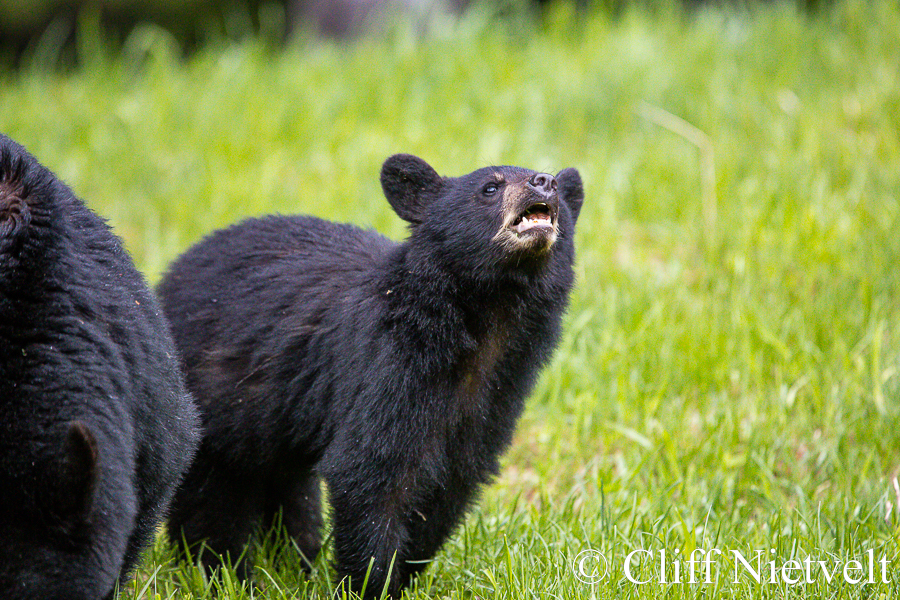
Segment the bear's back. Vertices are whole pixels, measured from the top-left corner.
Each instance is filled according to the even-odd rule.
[[[366,279],[374,265],[381,261],[397,244],[375,232],[349,225],[330,222],[314,217],[298,215],[286,216],[279,215],[247,220],[209,235],[174,262],[159,286],[160,297],[176,338],[183,327],[209,326],[234,332],[267,308],[286,309],[306,296],[320,300],[356,286]],[[254,297],[253,303],[234,301],[242,297]],[[204,281],[202,286],[191,285],[193,280]],[[229,302],[218,302],[223,298],[230,298]]]
[[[28,410],[34,417],[7,420],[7,425],[42,432],[50,422],[84,417],[84,412],[97,417],[97,428],[118,434],[119,425],[141,412],[151,415],[160,403],[170,410],[184,404],[185,390],[174,360],[174,346],[158,303],[120,241],[107,224],[22,148],[3,138],[3,185],[26,197],[14,199],[19,222],[7,228],[0,277],[0,389],[7,388],[6,399],[0,411]],[[34,411],[33,406],[45,406],[48,410]]]
[[[221,258],[240,258],[242,268],[265,266],[275,260],[286,257],[296,261],[308,260],[322,264],[331,264],[336,268],[365,267],[378,260],[396,244],[376,232],[348,224],[332,222],[308,215],[272,215],[258,218],[250,218],[231,226],[214,232],[186,251],[170,268],[171,274],[179,270],[178,265],[191,264],[194,268],[204,270],[210,267],[209,260],[221,265]]]
[[[243,397],[243,386],[253,381],[246,378],[287,344],[295,343],[323,325],[322,320],[338,304],[350,301],[360,290],[372,285],[378,266],[399,245],[373,231],[307,216],[270,216],[247,220],[209,235],[175,261],[158,287],[159,295],[178,346],[189,386],[202,404],[208,397],[233,408]]]

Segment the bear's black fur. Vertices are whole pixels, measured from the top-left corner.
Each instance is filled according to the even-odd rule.
[[[372,231],[304,216],[273,216],[249,220],[210,235],[173,263],[158,292],[182,357],[188,384],[200,406],[206,432],[195,462],[177,494],[170,521],[170,537],[198,548],[204,539],[207,548],[236,562],[259,521],[268,526],[277,516],[310,561],[320,548],[319,477],[327,481],[333,512],[336,569],[358,593],[372,559],[366,596],[378,595],[386,584],[393,597],[430,560],[461,519],[479,487],[498,471],[498,455],[508,444],[527,395],[558,341],[561,319],[573,281],[574,227],[584,196],[578,171],[568,168],[555,177],[515,167],[488,167],[458,178],[442,178],[420,158],[396,154],[384,163],[381,179],[385,195],[397,213],[411,224],[409,239],[397,244]],[[209,553],[200,555],[209,568],[219,564]],[[246,577],[248,560],[241,561],[240,573]]]
[[[169,329],[151,291],[108,226],[18,144],[0,134],[0,550],[0,599],[94,600],[112,596],[117,578],[127,576],[156,530],[199,441],[199,416],[185,388]]]

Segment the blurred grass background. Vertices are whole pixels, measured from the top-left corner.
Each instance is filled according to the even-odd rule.
[[[206,44],[187,56],[165,31],[152,25],[136,28],[121,46],[106,43],[92,20],[83,19],[76,44],[77,66],[59,70],[51,48],[20,68],[0,71],[0,130],[19,140],[111,222],[152,283],[174,257],[207,232],[253,214],[302,212],[370,227],[401,240],[405,228],[383,199],[377,177],[381,162],[394,151],[419,154],[443,174],[458,175],[488,164],[515,164],[553,172],[574,165],[585,179],[587,199],[578,230],[578,280],[561,347],[531,399],[498,480],[409,595],[416,598],[605,598],[898,597],[900,426],[898,371],[900,348],[900,7],[893,1],[842,0],[811,15],[778,3],[685,11],[675,5],[580,12],[570,3],[551,4],[540,20],[475,10],[422,36],[403,26],[345,44],[302,38],[283,49],[260,37]],[[715,585],[629,584],[622,577],[622,558],[640,547],[689,553],[694,547],[775,551],[781,559],[813,557],[846,561],[872,549],[891,560],[891,584],[735,585],[726,575]],[[196,569],[175,565],[161,540],[122,598],[326,598],[331,588],[326,555],[307,582],[292,551],[273,541],[262,546],[256,589],[239,589],[230,577],[206,583]],[[611,575],[594,586],[575,580],[571,560],[584,548],[602,550],[611,561]]]

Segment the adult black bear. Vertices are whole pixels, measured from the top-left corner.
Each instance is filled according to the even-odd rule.
[[[156,530],[199,441],[199,416],[185,388],[168,327],[152,293],[107,225],[19,145],[0,134],[0,550],[0,599],[96,600],[112,596],[117,578],[127,576]]]
[[[561,319],[573,281],[574,227],[584,197],[579,172],[569,168],[555,176],[514,167],[488,167],[458,178],[442,178],[420,158],[398,154],[386,160],[380,176],[385,194],[397,214],[411,224],[409,239],[397,244],[372,231],[304,216],[275,216],[253,219],[209,235],[174,263],[158,289],[182,357],[188,385],[200,404],[206,431],[198,457],[177,494],[170,522],[170,537],[198,547],[202,539],[213,552],[236,562],[258,523],[269,525],[278,516],[305,556],[311,560],[320,548],[319,476],[327,482],[332,505],[337,572],[359,593],[371,561],[366,597],[377,596],[385,585],[393,597],[430,560],[465,512],[479,488],[497,471],[499,454],[509,442],[525,399],[559,339]],[[209,568],[219,563],[209,553],[201,556]]]

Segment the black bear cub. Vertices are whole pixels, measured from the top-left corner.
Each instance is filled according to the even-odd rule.
[[[108,226],[18,144],[0,134],[0,550],[0,599],[97,600],[113,596],[117,578],[126,577],[152,538],[199,441],[199,415],[185,387],[168,327],[151,291]]]
[[[225,555],[236,564],[256,526],[269,527],[277,518],[308,560],[319,552],[322,521],[318,478],[327,481],[333,512],[333,539],[338,573],[358,594],[371,564],[365,596],[378,596],[385,587],[394,597],[437,551],[458,523],[480,487],[497,472],[499,454],[508,444],[527,395],[556,345],[573,278],[573,233],[583,198],[582,182],[575,168],[551,175],[514,167],[488,167],[458,178],[442,177],[417,156],[394,155],[385,162],[380,176],[384,193],[398,215],[410,223],[410,237],[399,244],[374,232],[305,216],[273,216],[249,220],[212,234],[176,260],[158,288],[163,308],[172,325],[190,389],[200,406],[206,433],[196,460],[175,497],[169,537],[189,544],[210,569]],[[246,558],[237,565],[242,576],[249,574]]]

